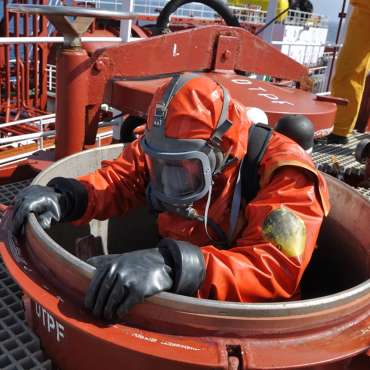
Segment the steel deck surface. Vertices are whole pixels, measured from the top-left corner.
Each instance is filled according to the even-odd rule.
[[[10,276],[5,267],[2,260],[0,258],[0,369],[5,370],[30,370],[53,369],[51,361],[43,353],[39,341],[37,337],[26,324],[21,297],[22,293],[20,289]],[[313,158],[317,165],[324,164],[331,164],[334,160],[340,165],[346,167],[362,168],[364,166],[357,162],[354,156],[355,149],[359,141],[369,136],[368,134],[355,133],[346,145],[333,145],[317,144],[314,149]],[[15,196],[20,190],[29,185],[31,179],[10,184],[0,186],[0,203],[7,205],[11,205]],[[370,189],[358,188],[355,189],[365,196],[370,200]]]
[[[23,306],[21,298],[22,292],[10,276],[4,265],[0,258],[0,369],[5,370],[32,370],[40,369],[52,370],[52,365],[51,360],[47,359],[41,349],[40,342],[38,338],[27,325],[24,314]]]
[[[339,166],[343,167],[343,169],[352,168],[359,169],[363,169],[365,166],[359,163],[355,158],[355,151],[356,147],[360,141],[366,138],[370,137],[370,133],[360,133],[354,132],[354,134],[349,138],[349,142],[345,145],[335,144],[316,144],[312,156],[314,161],[317,166],[325,164],[333,164],[334,162]],[[368,199],[370,200],[370,189],[369,189],[359,187],[355,189]]]
[[[0,185],[0,204],[3,204],[7,206],[12,205],[15,195],[21,190],[30,184],[32,180],[29,179],[21,181],[7,184],[3,185]]]

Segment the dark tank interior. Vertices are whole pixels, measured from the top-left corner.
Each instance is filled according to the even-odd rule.
[[[350,288],[367,280],[370,275],[369,251],[362,246],[352,240],[346,229],[329,217],[323,224],[318,242],[318,246],[315,250],[311,262],[306,270],[301,283],[301,293],[302,299],[314,298],[328,295]],[[55,225],[49,234],[55,241],[76,256],[84,260],[94,255],[103,254],[104,250],[110,254],[121,253],[137,249],[151,248],[157,244],[159,238],[154,217],[145,209],[139,209],[130,212],[124,217],[110,219],[109,221],[93,221],[90,225],[78,227],[68,224]]]

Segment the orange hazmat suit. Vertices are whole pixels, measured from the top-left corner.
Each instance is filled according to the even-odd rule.
[[[228,249],[222,249],[211,243],[202,223],[167,212],[160,213],[158,217],[159,231],[162,237],[187,241],[201,248],[206,262],[206,276],[198,292],[198,297],[243,302],[290,299],[298,294],[300,279],[312,255],[323,218],[330,211],[326,183],[304,150],[293,141],[278,133],[274,132],[259,168],[260,190],[256,197],[248,204],[241,204],[234,240]],[[123,214],[132,208],[143,206],[146,202],[145,193],[149,180],[147,160],[138,139],[124,147],[122,153],[116,160],[104,161],[101,169],[78,179],[88,190],[88,206],[84,214],[77,224],[88,223],[92,218],[103,219]],[[203,75],[186,83],[172,99],[168,107],[165,124],[165,135],[172,138],[191,139],[208,139],[214,130],[222,110],[223,92],[217,83]],[[252,124],[247,120],[246,109],[233,99],[229,105],[229,116],[232,126],[223,137],[220,149],[234,159],[221,172],[213,176],[213,186],[209,217],[228,233],[231,203],[241,160],[247,151],[249,129]],[[166,88],[166,83],[155,94],[149,110],[146,131],[151,129],[156,103],[160,101]],[[206,196],[192,205],[200,214],[205,214]]]

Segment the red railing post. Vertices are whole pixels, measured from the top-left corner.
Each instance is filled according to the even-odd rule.
[[[29,107],[30,103],[30,68],[29,57],[30,49],[28,44],[24,44],[23,50],[24,56],[24,77],[25,95],[24,106]],[[24,34],[27,38],[30,34],[30,29],[29,16],[28,14],[24,14]]]
[[[40,80],[39,87],[40,85],[40,90],[39,110],[46,110],[47,102],[47,72],[46,74],[48,57],[49,45],[44,43],[39,45],[40,53]],[[40,28],[38,36],[42,37],[43,36],[48,36],[48,22],[46,16],[40,16]],[[40,4],[44,5],[48,5],[48,0],[40,0]]]
[[[21,107],[21,89],[20,68],[20,55],[19,51],[20,47],[18,43],[14,45],[15,51],[15,75],[16,79],[15,83],[16,89],[16,110],[17,108],[16,116],[18,116],[20,112],[19,111]],[[20,15],[21,14],[17,13],[13,15],[14,23],[14,32],[16,37],[20,37],[19,31]]]
[[[5,48],[4,52],[5,60],[5,120],[9,122],[10,116],[10,100],[11,96],[10,79],[10,75],[11,75],[9,59],[10,59],[10,46],[5,44],[4,48]],[[4,36],[9,37],[9,12],[6,6],[8,1],[4,1]]]

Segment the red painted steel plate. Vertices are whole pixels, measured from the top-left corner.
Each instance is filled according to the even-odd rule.
[[[350,357],[358,355],[352,341],[365,342],[365,336],[358,334],[369,321],[368,314],[357,317],[355,321],[339,323],[334,327],[322,328],[314,335],[301,332],[281,336],[277,339],[268,334],[264,337],[230,338],[224,337],[225,333],[221,330],[218,336],[186,336],[175,333],[162,333],[123,324],[106,324],[93,318],[45,281],[29,263],[23,250],[18,250],[17,255],[18,261],[14,260],[5,245],[0,242],[0,252],[5,263],[14,278],[26,294],[25,305],[27,321],[40,339],[45,351],[53,360],[55,364],[64,370],[99,370],[103,367],[109,369],[121,369],[123,364],[128,362],[129,370],[153,369],[158,368],[164,370],[227,369],[228,354],[227,345],[239,346],[244,354],[243,369],[262,369],[273,368],[285,369],[304,364],[313,366],[308,368],[314,370],[328,369],[322,364],[328,360],[341,360],[345,352]],[[334,335],[340,346],[330,346]],[[337,365],[341,366],[342,362],[328,365],[330,369]],[[352,366],[345,369],[351,370]],[[315,363],[320,365],[316,368]]]
[[[218,73],[207,74],[228,88],[232,96],[246,106],[253,107],[257,107],[265,111],[269,118],[270,123],[273,127],[281,116],[288,114],[305,114],[314,124],[317,137],[325,135],[332,129],[337,106],[333,103],[329,103],[316,100],[316,96],[310,93],[301,90],[277,86],[267,82],[252,79],[232,73],[228,74]],[[149,104],[154,93],[159,86],[169,80],[168,79],[161,79],[141,81],[114,81],[110,105],[122,111],[137,115],[145,116]]]
[[[0,252],[7,266],[11,271],[12,276],[21,287],[26,295],[25,303],[26,317],[28,322],[39,337],[45,351],[53,360],[56,365],[64,370],[78,370],[122,369],[123,364],[129,361],[129,370],[155,369],[167,370],[204,369],[225,369],[227,365],[227,352],[222,340],[212,339],[207,337],[199,338],[157,333],[121,324],[106,324],[93,318],[82,309],[70,303],[68,299],[52,288],[28,263],[27,257],[18,252],[19,262],[14,261],[0,240]]]

